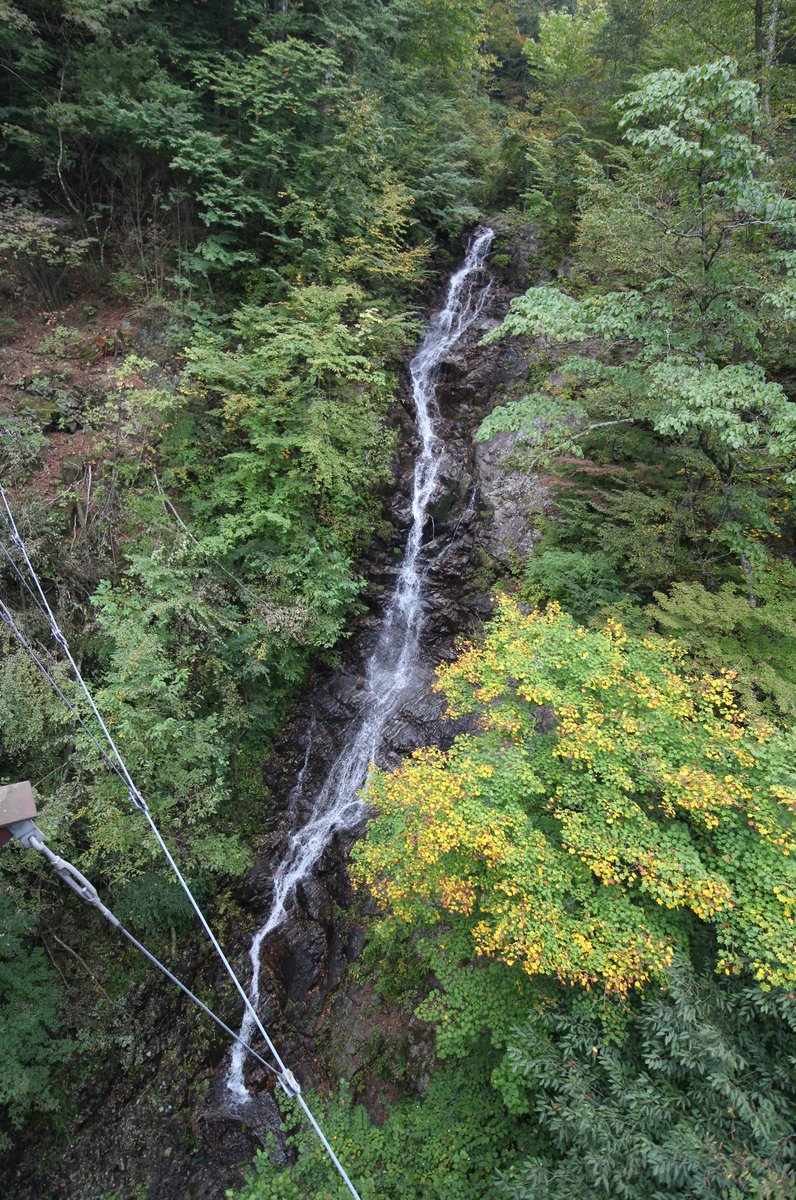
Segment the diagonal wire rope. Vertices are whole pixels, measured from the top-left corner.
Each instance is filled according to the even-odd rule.
[[[35,664],[95,747],[106,764],[126,785],[126,781],[122,773],[65,694],[58,683],[37,654],[17,625],[11,612],[2,600],[0,600],[0,618]]]
[[[11,568],[21,586],[26,590],[36,606],[45,616],[47,615],[40,601],[34,592],[4,543],[0,541],[0,550]]]
[[[54,853],[41,836],[34,825],[30,831],[25,831],[19,838],[23,845],[40,852],[64,882],[83,899],[98,910],[105,919],[116,929],[145,957],[247,1052],[267,1070],[279,1078],[279,1072],[233,1030],[178,977],[128,930],[101,900],[94,886],[69,862]]]
[[[119,922],[117,926],[120,933],[160,971],[201,1009],[225,1032],[261,1065],[279,1080],[280,1076],[276,1068],[268,1062],[242,1038],[233,1030],[154,955],[123,925]]]
[[[286,1065],[260,1019],[249,996],[231,965],[160,832],[144,798],[138,790],[73,656],[67,640],[58,624],[15,522],[4,488],[0,483],[0,496],[11,535],[11,541],[18,549],[41,601],[41,607],[48,620],[53,638],[62,649],[70,664],[76,679],[108,743],[118,768],[112,764],[114,770],[124,781],[132,804],[143,813],[176,878],[186,895],[212,945],[279,1068],[280,1083],[287,1094],[297,1101],[347,1187],[356,1200],[360,1199],[346,1172],[306,1102],[292,1073]]]
[[[11,540],[21,554],[47,617],[53,638],[66,655],[76,679],[106,739],[118,768],[116,773],[121,775],[133,805],[143,813],[173,872],[201,923],[210,941],[249,1011],[275,1060],[283,1071],[286,1067],[257,1014],[246,992],[223,951],[181,871],[163,838],[146,802],[138,789],[73,656],[67,640],[59,626],[16,525],[4,488],[0,484],[0,496],[11,532]]]

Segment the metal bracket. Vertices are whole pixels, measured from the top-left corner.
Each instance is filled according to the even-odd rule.
[[[115,927],[119,926],[119,921],[100,899],[95,887],[74,865],[54,853],[47,845],[43,834],[36,824],[30,819],[10,823],[7,827],[10,833],[25,847],[36,851],[44,856],[62,880],[82,899],[94,907]]]
[[[23,781],[0,786],[0,825],[8,825],[13,822],[34,817],[38,814],[32,787],[29,781]]]
[[[44,836],[39,828],[32,819],[27,818],[9,823],[6,827],[11,835],[15,837],[24,847],[31,849],[37,849],[39,847],[32,845],[30,838],[34,838],[44,844]]]
[[[292,1071],[286,1067],[278,1077],[279,1082],[282,1088],[289,1097],[294,1098],[301,1094],[301,1089]]]

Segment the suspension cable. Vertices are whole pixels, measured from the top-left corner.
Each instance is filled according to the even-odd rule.
[[[214,948],[280,1069],[285,1071],[286,1067],[261,1021],[246,991],[238,978],[163,838],[146,802],[138,789],[73,656],[67,640],[59,626],[31,560],[24,542],[18,531],[4,488],[0,484],[0,496],[11,532],[11,540],[21,554],[49,621],[52,637],[63,651],[71,666],[76,679],[106,739],[127,788],[130,801],[145,817],[171,869],[187,897]]]
[[[17,823],[26,827],[23,831],[11,829],[21,844],[40,853],[48,862],[61,879],[78,895],[93,907],[160,971],[231,1037],[235,1040],[265,1068],[278,1077],[280,1073],[237,1034],[129,931],[101,900],[94,885],[72,864],[54,853],[47,844],[43,835],[32,820]]]
[[[46,616],[46,614],[39,600],[35,594],[4,543],[0,541],[0,550],[23,588],[25,589],[38,609]]]
[[[11,541],[19,551],[41,602],[39,606],[48,620],[52,637],[61,648],[69,662],[76,679],[108,743],[115,763],[102,751],[103,757],[125,784],[131,803],[142,812],[168,863],[204,929],[206,934],[279,1068],[275,1073],[285,1093],[298,1102],[349,1191],[356,1200],[361,1199],[303,1097],[296,1078],[286,1065],[260,1019],[249,996],[231,965],[160,832],[144,798],[138,789],[71,652],[68,642],[59,626],[17,527],[4,488],[0,483],[0,497],[11,533]],[[81,725],[98,744],[61,690],[23,638],[17,633],[18,639]],[[80,886],[63,876],[70,887],[82,895],[81,887],[91,887],[86,879]],[[4,604],[0,615],[7,625],[10,614]],[[125,935],[149,957],[148,952],[124,930]],[[238,1036],[233,1034],[236,1040],[247,1046]],[[14,631],[13,617],[9,626]],[[183,987],[175,977],[174,982]]]
[[[124,777],[119,769],[109,756],[92,731],[72,704],[25,637],[17,625],[11,612],[2,600],[0,600],[0,618],[17,640],[22,648],[29,656],[91,741],[108,767],[126,784]]]

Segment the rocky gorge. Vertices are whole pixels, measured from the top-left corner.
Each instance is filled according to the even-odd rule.
[[[482,337],[499,323],[512,297],[544,274],[533,228],[498,229],[489,269],[493,282],[483,310],[441,365],[436,394],[439,411],[436,433],[445,447],[424,531],[426,619],[422,634],[423,672],[384,727],[377,763],[389,768],[419,745],[449,744],[461,726],[444,718],[442,699],[432,689],[435,665],[452,658],[456,642],[476,636],[491,609],[490,591],[533,546],[538,518],[546,509],[545,485],[515,460],[513,434],[500,434],[486,442],[476,441],[476,430],[497,402],[521,392],[529,371],[528,349],[515,341],[484,347]],[[187,1012],[175,1019],[176,999],[154,987],[142,996],[136,1021],[150,1030],[149,1044],[134,1072],[135,1085],[121,1086],[112,1064],[103,1067],[87,1090],[83,1117],[55,1172],[49,1163],[49,1195],[88,1200],[102,1197],[207,1200],[239,1182],[248,1161],[270,1132],[277,1134],[277,1155],[287,1155],[270,1078],[263,1069],[246,1071],[252,1100],[241,1106],[225,1087],[229,1060],[223,1044]],[[304,1087],[324,1094],[344,1077],[376,1120],[399,1094],[423,1091],[435,1061],[432,1030],[380,995],[373,971],[361,965],[369,902],[353,892],[345,867],[353,834],[334,835],[310,879],[301,883],[285,920],[268,938],[260,963],[258,1012]],[[367,581],[365,609],[339,651],[336,664],[319,667],[302,687],[273,755],[264,766],[263,779],[273,803],[252,870],[230,895],[224,943],[245,980],[248,940],[269,909],[275,867],[283,855],[291,824],[304,816],[361,704],[367,663],[378,637],[385,601],[394,586],[412,516],[412,472],[419,445],[407,378],[389,418],[399,440],[392,485],[384,491],[385,533],[374,539],[361,570]],[[204,956],[188,965],[233,1026],[238,1018],[223,977]],[[17,1164],[15,1187],[20,1198],[42,1195],[36,1162]],[[444,296],[444,282],[431,299],[431,315]]]
[[[481,443],[475,433],[496,402],[521,388],[530,368],[526,347],[481,345],[484,335],[499,324],[520,277],[527,279],[528,257],[536,251],[532,229],[515,233],[505,267],[490,268],[489,293],[475,322],[443,359],[435,396],[440,410],[435,430],[444,448],[423,534],[425,614],[419,675],[383,728],[376,763],[388,769],[420,745],[449,745],[462,725],[444,717],[444,700],[432,689],[436,665],[453,657],[456,642],[474,637],[491,611],[490,588],[532,549],[547,498],[543,483],[515,458],[515,436],[503,433]],[[325,1087],[342,1077],[353,1083],[376,1117],[385,1107],[373,1066],[374,1046],[390,1041],[400,1028],[398,1050],[409,1059],[411,1087],[422,1089],[434,1057],[429,1031],[417,1020],[404,1024],[367,982],[359,986],[347,970],[360,957],[365,935],[363,898],[353,895],[345,867],[353,834],[335,832],[312,877],[298,884],[295,904],[269,938],[260,964],[259,995],[265,1022],[282,1026],[301,1076],[316,1084],[320,1064]],[[305,819],[344,738],[361,707],[363,689],[368,688],[367,664],[379,635],[384,597],[392,593],[412,515],[412,466],[418,452],[418,436],[406,386],[394,413],[399,449],[391,492],[385,498],[391,536],[375,541],[363,572],[368,580],[369,609],[344,647],[342,664],[309,680],[266,779],[272,794],[291,797],[293,825]],[[278,1129],[279,1117],[271,1099],[258,1090],[268,1082],[264,1071],[249,1075],[257,1094],[241,1108],[214,1085],[215,1119],[223,1123],[226,1108],[246,1120],[256,1134]],[[272,890],[273,860],[268,854],[248,879],[244,903],[255,911],[266,906]],[[284,852],[286,821],[271,835],[277,861]],[[317,1042],[328,1046],[321,1065],[318,1061]]]

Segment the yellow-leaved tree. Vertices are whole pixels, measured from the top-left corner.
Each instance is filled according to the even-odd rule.
[[[792,766],[792,739],[769,725],[753,721],[737,706],[732,673],[695,674],[675,642],[630,636],[613,620],[600,630],[583,629],[553,604],[544,612],[524,613],[512,599],[502,597],[482,645],[466,647],[454,663],[441,669],[437,686],[447,694],[452,715],[476,714],[476,732],[458,737],[450,750],[420,749],[393,774],[377,773],[370,796],[377,813],[356,856],[355,877],[368,886],[390,919],[438,933],[438,947],[470,945],[473,957],[519,967],[528,976],[542,976],[622,995],[664,975],[677,949],[685,949],[697,931],[711,930],[716,968],[724,974],[750,973],[764,986],[796,982],[794,816],[796,775]]]

